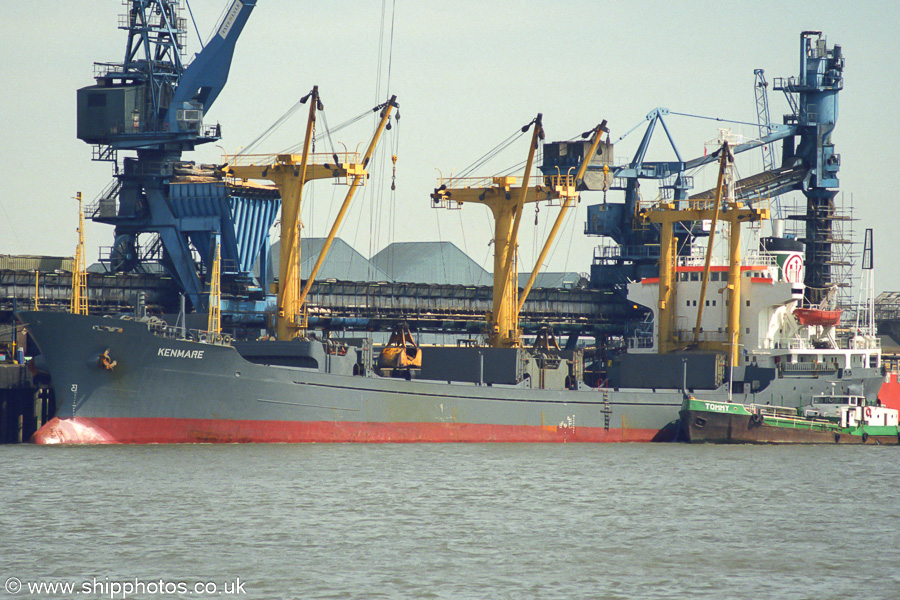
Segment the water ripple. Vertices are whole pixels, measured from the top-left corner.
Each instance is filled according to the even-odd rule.
[[[239,576],[253,598],[632,598],[843,598],[894,599],[900,596],[898,525],[900,509],[894,499],[897,472],[895,448],[618,445],[435,444],[429,445],[224,445],[79,448],[0,447],[4,470],[0,551],[3,578],[79,580],[92,577],[230,581]]]

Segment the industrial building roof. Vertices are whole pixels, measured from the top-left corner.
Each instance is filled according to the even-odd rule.
[[[391,281],[390,277],[361,254],[340,238],[336,238],[332,244],[324,262],[317,275],[317,279],[334,279],[342,281]],[[325,238],[302,238],[301,243],[301,279],[307,279],[312,270],[325,242]],[[280,241],[272,243],[271,256],[271,268],[276,277],[279,271],[280,255]]]
[[[384,248],[369,260],[340,238],[336,237],[316,279],[335,279],[341,281],[367,282],[378,281],[448,285],[487,286],[492,285],[492,275],[451,242],[396,242]],[[39,264],[41,272],[58,269],[63,262],[63,270],[71,270],[72,258],[38,257],[12,257],[0,255],[0,262],[6,258],[5,268],[36,268]],[[585,287],[586,281],[578,272],[539,272],[533,287],[559,289]],[[325,238],[303,238],[301,242],[301,278],[307,279],[324,245]],[[280,241],[274,241],[270,252],[271,272],[278,276]],[[524,288],[530,273],[519,273],[517,286]],[[107,272],[107,267],[98,263],[88,268],[89,272]],[[146,271],[163,271],[160,265],[150,264],[144,266]],[[258,266],[253,271],[258,274]]]
[[[474,261],[451,242],[394,242],[372,257],[371,262],[390,276],[391,280],[398,282],[422,283],[448,285],[491,285],[492,275]]]
[[[369,260],[340,238],[336,238],[316,278],[321,279],[334,279],[342,281],[382,281],[447,285],[487,286],[492,284],[492,275],[451,242],[395,242],[384,248]],[[578,272],[549,272],[538,274],[533,288],[567,288],[584,287],[584,279]],[[324,238],[306,238],[301,240],[301,278],[306,279],[314,266],[324,243]],[[272,272],[277,275],[279,260],[279,241],[272,245]],[[529,277],[530,273],[519,273],[517,286],[524,287]]]
[[[58,257],[26,255],[11,255],[5,254],[0,256],[0,270],[25,271],[38,271],[43,272],[62,271],[71,272],[74,267],[74,258],[70,257]]]

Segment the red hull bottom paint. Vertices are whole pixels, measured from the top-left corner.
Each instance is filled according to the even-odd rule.
[[[53,418],[33,435],[32,441],[37,444],[158,444],[181,443],[380,443],[517,442],[539,443],[590,442],[639,442],[660,441],[660,431],[652,429],[612,429],[581,427],[555,427],[444,423],[307,422],[152,418],[75,418],[64,419]]]

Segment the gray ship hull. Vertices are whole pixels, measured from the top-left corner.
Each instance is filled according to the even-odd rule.
[[[461,381],[427,381],[375,376],[369,373],[356,374],[347,357],[318,352],[316,369],[249,362],[233,347],[165,337],[144,322],[45,312],[27,312],[19,315],[42,351],[56,393],[57,415],[33,436],[36,443],[343,442],[585,442],[666,441],[675,438],[682,394],[679,389],[592,389],[580,384],[563,389],[533,389],[526,380],[515,385]],[[780,396],[806,393],[830,384],[822,380],[809,378],[798,392],[798,381],[773,381],[766,391]],[[711,397],[727,395],[723,388],[712,392]],[[875,394],[880,381],[872,383]]]

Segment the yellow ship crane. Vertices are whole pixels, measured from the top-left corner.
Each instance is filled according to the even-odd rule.
[[[358,161],[358,153],[345,152],[340,160],[337,154],[311,154],[310,149],[316,122],[316,110],[323,110],[317,86],[300,101],[310,101],[309,114],[302,154],[254,155],[234,155],[222,169],[223,175],[245,180],[262,179],[274,182],[281,195],[281,238],[276,328],[276,335],[279,340],[291,340],[307,327],[300,291],[300,212],[304,186],[308,181],[327,178],[343,178],[351,187],[346,205],[358,186],[365,181],[367,174],[365,167],[386,120],[385,114],[363,163]],[[394,97],[387,104],[375,109],[396,105]]]
[[[658,325],[658,348],[660,353],[668,353],[685,346],[677,338],[675,324],[675,308],[676,238],[674,234],[674,224],[678,222],[708,220],[720,220],[730,223],[727,313],[727,342],[707,342],[702,345],[707,348],[727,352],[729,366],[737,366],[738,355],[736,349],[740,328],[741,260],[740,247],[741,243],[740,224],[767,219],[771,216],[768,208],[749,208],[736,201],[721,202],[722,206],[720,211],[720,191],[712,206],[705,200],[692,200],[688,209],[678,209],[672,203],[661,203],[656,208],[641,210],[638,216],[641,221],[660,224],[659,298],[657,315]],[[726,144],[721,151],[725,155],[720,162],[720,169],[724,169],[730,151]],[[694,329],[694,346],[699,344],[699,328]],[[709,263],[707,259],[704,275],[704,282],[708,277]]]
[[[494,260],[492,310],[486,315],[489,345],[493,347],[514,347],[520,345],[518,321],[520,306],[518,295],[516,260],[518,231],[525,204],[542,201],[562,200],[563,208],[571,205],[577,195],[575,181],[579,177],[568,174],[544,177],[541,184],[530,186],[530,179],[535,151],[539,140],[543,138],[542,115],[538,114],[534,120],[523,128],[523,133],[534,124],[534,130],[524,173],[518,186],[516,177],[508,176],[481,178],[458,177],[442,178],[439,186],[431,196],[434,207],[458,208],[468,202],[483,204],[489,207],[494,219]],[[582,177],[587,162],[596,150],[596,144],[578,171]],[[550,234],[555,235],[558,225]]]

